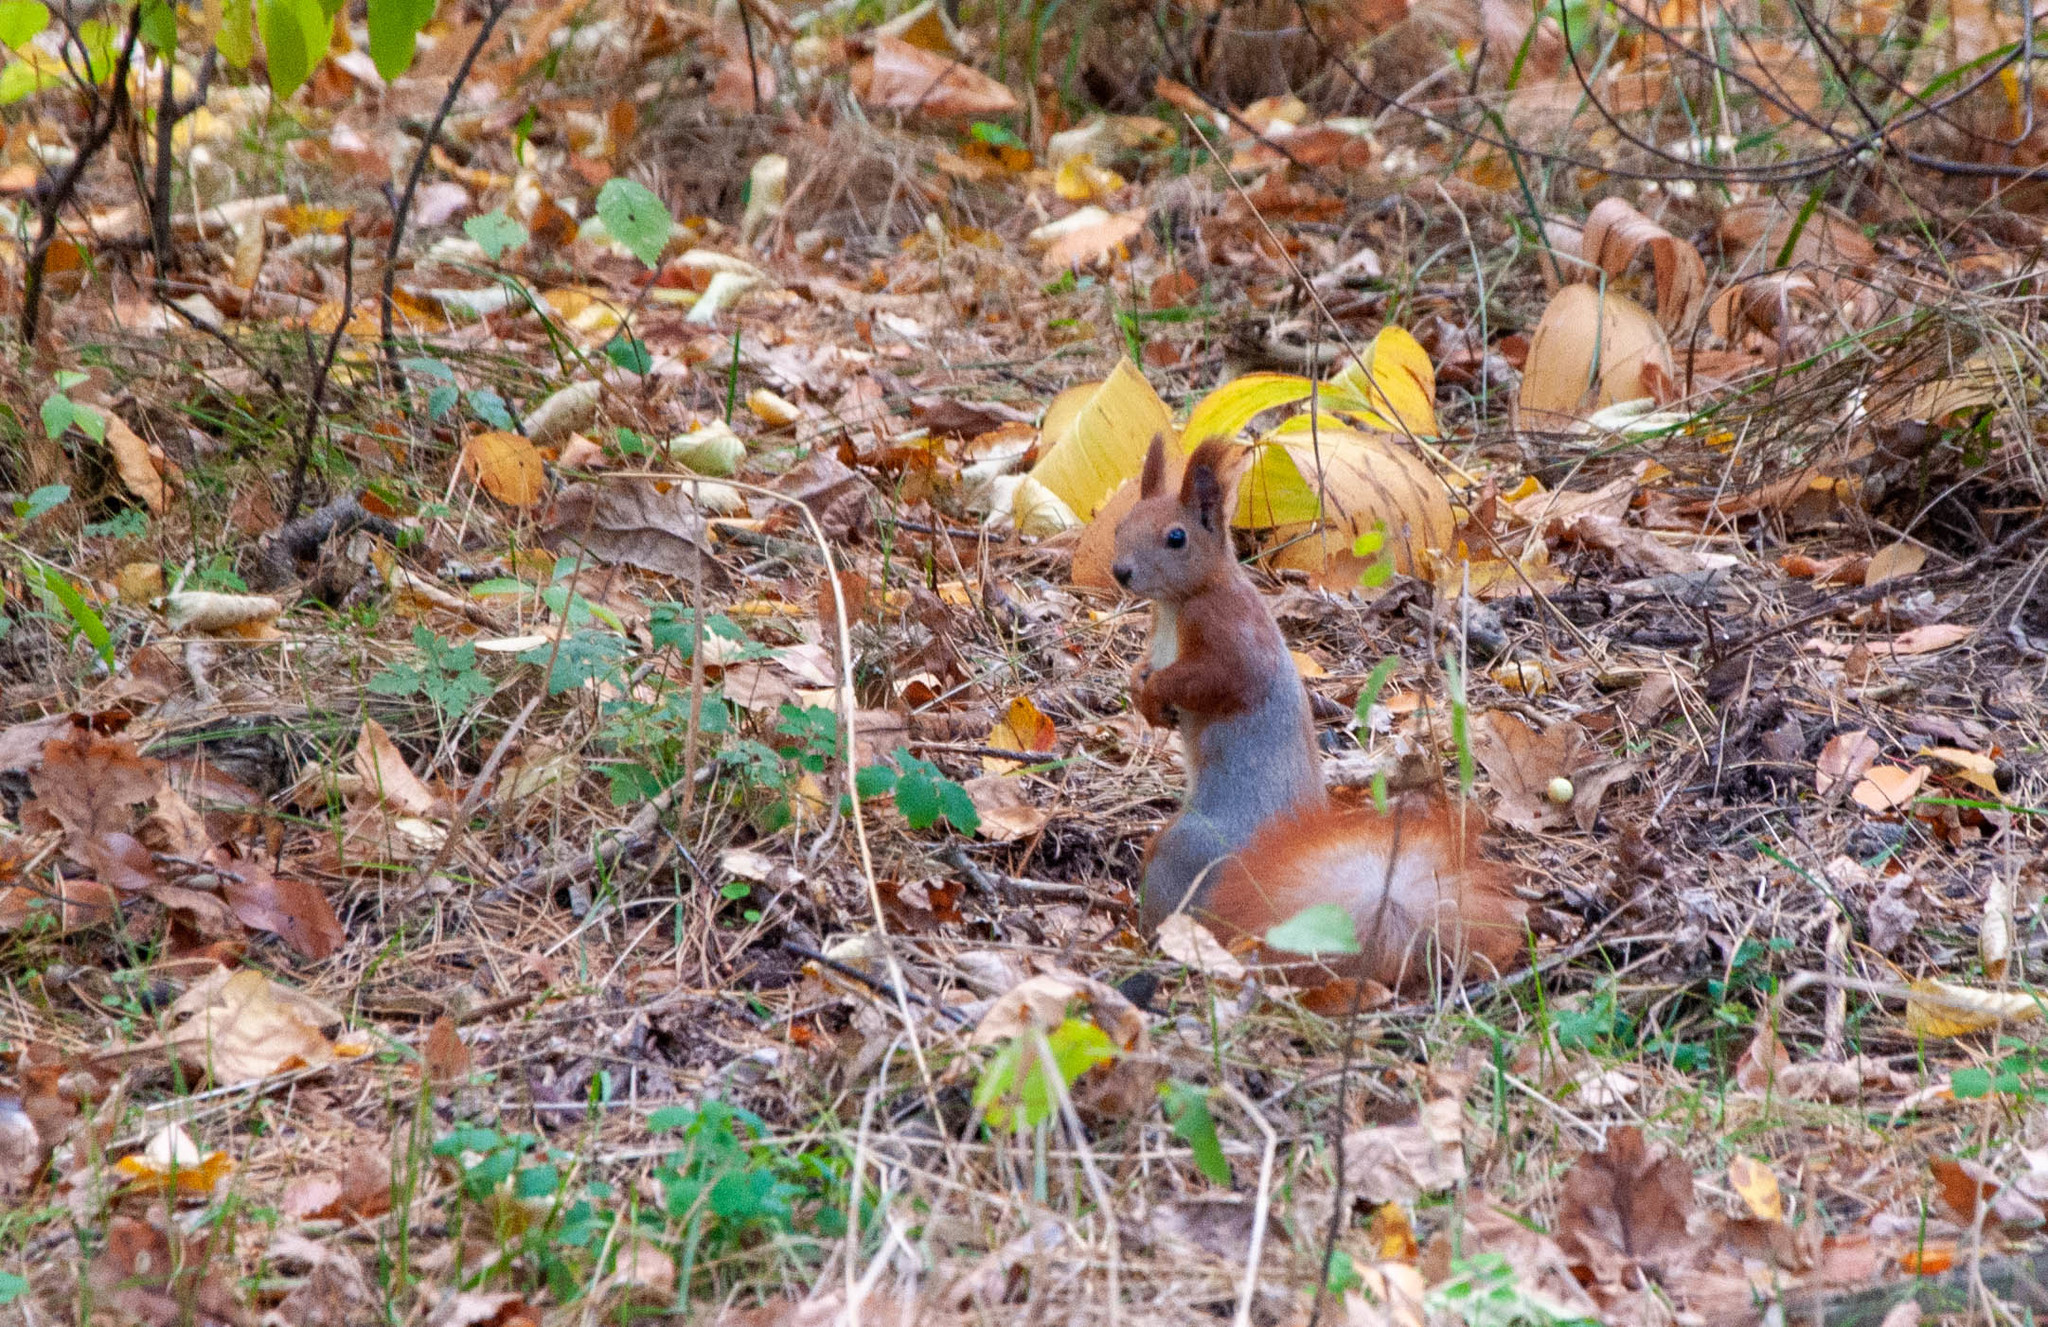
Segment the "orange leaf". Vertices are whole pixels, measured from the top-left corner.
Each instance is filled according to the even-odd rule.
[[[516,434],[500,431],[490,431],[473,436],[464,447],[462,462],[465,469],[491,497],[513,506],[530,506],[539,500],[544,488],[545,474],[540,456],[529,440]]]

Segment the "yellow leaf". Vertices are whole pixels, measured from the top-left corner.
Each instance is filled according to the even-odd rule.
[[[1019,696],[1010,703],[1003,717],[992,728],[987,739],[987,746],[1020,752],[1043,753],[1054,750],[1057,734],[1056,725],[1025,696]],[[1000,775],[1019,768],[1018,762],[984,755],[982,762],[985,773]]]
[[[1042,455],[1030,474],[1083,519],[1092,519],[1104,502],[1124,481],[1138,475],[1154,434],[1177,440],[1168,409],[1135,365],[1126,357],[1105,381],[1077,405],[1061,397],[1048,412],[1048,427],[1042,434]],[[1060,432],[1050,431],[1057,408]]]
[[[1390,325],[1383,328],[1361,354],[1330,380],[1331,387],[1345,390],[1363,401],[1367,410],[1388,420],[1394,431],[1433,437],[1437,431],[1433,405],[1435,389],[1434,369],[1427,352],[1406,329]],[[1332,408],[1345,409],[1333,401]]]
[[[1085,203],[1115,192],[1124,187],[1126,180],[1116,172],[1097,165],[1090,154],[1082,153],[1068,159],[1059,166],[1055,181],[1055,190],[1059,197],[1070,202]]]
[[[2025,992],[1989,991],[1928,979],[1911,981],[1906,1013],[1907,1031],[1917,1037],[1960,1037],[2006,1024],[2037,1020],[2043,1011],[2037,997]]]
[[[169,466],[161,451],[139,436],[112,410],[88,406],[104,421],[105,443],[114,454],[117,471],[126,487],[141,500],[152,514],[161,514],[168,506],[170,487],[166,473]]]
[[[1999,793],[1996,777],[1996,764],[1991,758],[1979,753],[1952,747],[1929,747],[1920,751],[1918,755],[1934,757],[1956,767],[1957,776],[1995,796]]]
[[[1867,810],[1882,814],[1906,808],[1924,785],[1931,771],[1926,765],[1915,765],[1910,768],[1887,764],[1878,764],[1872,766],[1851,791],[1852,798]]]
[[[1642,306],[1614,291],[1603,292],[1588,284],[1563,286],[1550,301],[1532,339],[1517,403],[1520,426],[1539,429],[1562,428],[1603,407],[1652,395],[1645,381],[1645,370],[1653,365],[1668,378],[1674,373],[1671,354],[1662,328]]]
[[[1738,1155],[1729,1163],[1728,1176],[1731,1186],[1756,1218],[1774,1223],[1783,1219],[1782,1197],[1778,1181],[1772,1170],[1765,1163],[1744,1155]]]
[[[495,430],[475,435],[465,444],[463,455],[464,469],[493,497],[514,506],[530,506],[539,500],[544,488],[545,474],[541,458],[531,442],[521,435]]]
[[[1182,436],[1197,444],[1212,437],[1233,437],[1257,416],[1265,411],[1307,400],[1315,385],[1305,376],[1268,372],[1257,372],[1243,375],[1219,386],[1202,398],[1191,412],[1182,430]]]
[[[1383,554],[1377,550],[1362,558],[1352,552],[1354,540],[1384,526],[1384,551],[1399,572],[1413,574],[1424,553],[1447,543],[1456,525],[1441,481],[1429,465],[1394,439],[1353,429],[1322,429],[1313,441],[1305,435],[1269,434],[1244,482],[1237,523],[1254,528],[1275,528],[1275,543],[1306,532],[1300,528],[1322,519],[1324,534],[1297,540],[1273,558],[1276,565],[1320,572],[1349,568],[1350,584]],[[1320,475],[1320,490],[1310,480]]]

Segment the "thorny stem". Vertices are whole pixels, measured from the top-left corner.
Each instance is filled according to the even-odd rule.
[[[449,82],[447,90],[420,143],[409,170],[405,185],[393,207],[392,228],[383,265],[380,301],[380,337],[395,391],[402,395],[407,382],[398,366],[393,326],[396,263],[415,195],[442,128],[483,49],[487,46],[497,24],[509,10],[512,0],[493,0],[479,30]]]

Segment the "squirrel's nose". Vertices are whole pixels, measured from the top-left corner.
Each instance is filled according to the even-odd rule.
[[[1125,562],[1116,562],[1112,568],[1112,574],[1120,585],[1128,588],[1133,574],[1133,568]]]

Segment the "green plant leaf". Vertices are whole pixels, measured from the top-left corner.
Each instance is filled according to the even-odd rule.
[[[891,791],[897,786],[897,775],[895,770],[885,765],[865,766],[857,772],[855,779],[855,790],[861,798],[866,799],[882,795]]]
[[[16,516],[24,522],[31,522],[59,506],[71,496],[71,488],[63,483],[40,486],[24,499],[17,500],[13,505]]]
[[[159,52],[175,51],[177,43],[177,20],[175,8],[165,0],[143,0],[138,34],[149,49]]]
[[[1992,1077],[1989,1071],[1982,1068],[1957,1068],[1951,1075],[1951,1094],[1958,1099],[1980,1099],[1990,1094],[1992,1087]]]
[[[53,440],[61,437],[68,429],[75,418],[76,408],[68,398],[58,393],[53,393],[44,399],[40,408],[41,421],[49,438]]]
[[[31,1284],[24,1277],[8,1272],[0,1272],[0,1305],[10,1304],[29,1290]]]
[[[497,262],[505,251],[526,245],[530,237],[526,226],[500,209],[467,219],[463,224],[464,232],[482,248],[491,261]],[[372,14],[376,13],[373,3]]]
[[[380,76],[389,81],[401,76],[411,67],[416,54],[416,38],[433,16],[433,0],[368,0],[367,15],[370,54]]]
[[[1056,1099],[1044,1074],[1043,1059],[1028,1035],[1016,1038],[1000,1050],[983,1069],[971,1101],[995,1129],[1032,1128],[1050,1118]],[[1068,1087],[1092,1067],[1116,1059],[1119,1052],[1114,1042],[1091,1021],[1069,1017],[1046,1037],[1055,1067]]]
[[[1353,919],[1345,909],[1335,903],[1323,903],[1310,906],[1270,928],[1266,933],[1265,942],[1269,947],[1287,952],[1303,954],[1357,954],[1361,952]]]
[[[0,0],[0,42],[16,52],[47,28],[50,20],[50,9],[40,0]]]
[[[1164,1113],[1172,1126],[1174,1135],[1190,1147],[1197,1167],[1204,1176],[1219,1186],[1229,1186],[1232,1177],[1230,1168],[1222,1150],[1205,1089],[1170,1079],[1160,1087]]]
[[[215,46],[232,67],[239,69],[245,68],[252,62],[255,53],[253,0],[224,0],[221,25],[215,35]]]
[[[272,93],[281,100],[289,97],[305,84],[326,51],[329,22],[317,0],[257,0],[256,23],[263,42]]]
[[[612,338],[604,347],[605,354],[612,363],[625,371],[644,376],[653,369],[651,354],[645,343],[636,337],[620,334]]]
[[[643,185],[624,177],[615,176],[604,184],[596,200],[596,211],[611,236],[624,245],[649,268],[657,267],[669,237],[673,218],[661,200]]]
[[[95,648],[109,672],[115,668],[115,660],[110,633],[100,615],[86,600],[77,586],[52,569],[43,568],[42,577],[45,590]]]
[[[1365,728],[1369,723],[1370,710],[1378,703],[1381,694],[1400,662],[1398,656],[1388,656],[1377,664],[1362,687],[1357,698],[1355,710],[1360,727]]]

